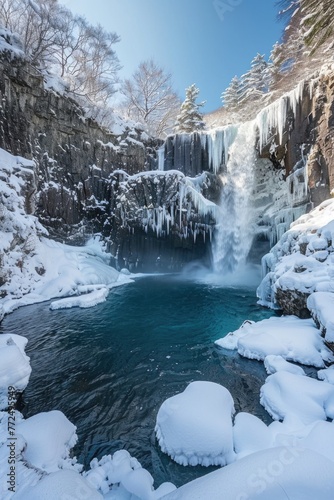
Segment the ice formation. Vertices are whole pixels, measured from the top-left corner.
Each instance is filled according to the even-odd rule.
[[[295,89],[279,98],[260,111],[256,118],[257,125],[259,130],[260,142],[259,146],[261,151],[272,138],[273,132],[277,131],[280,143],[282,143],[283,138],[283,134],[285,130],[288,113],[291,110],[295,118],[298,105],[303,94],[305,82],[301,81]]]
[[[182,465],[226,465],[234,460],[232,429],[232,421],[231,417],[234,412],[234,403],[231,395],[227,389],[215,383],[202,381],[189,383],[185,391],[168,399],[163,403],[158,412],[155,430],[161,449],[173,458],[173,460]]]
[[[180,238],[192,236],[195,242],[198,235],[202,234],[205,240],[207,232],[211,238],[215,221],[217,217],[218,206],[204,197],[200,191],[200,181],[204,177],[192,178],[188,177],[178,170],[170,170],[163,172],[159,170],[142,172],[131,176],[126,175],[120,185],[121,191],[117,199],[122,225],[131,229],[131,220],[138,218],[145,232],[152,231],[159,237],[168,236],[172,230],[177,232]],[[142,191],[147,205],[140,206],[131,202],[132,193],[135,189],[138,193]],[[150,185],[154,185],[154,195],[157,200],[153,200],[153,193],[150,189]],[[166,200],[160,200],[163,193]],[[163,191],[158,190],[160,184]]]
[[[259,303],[270,307],[275,307],[275,295],[277,288],[295,290],[309,295],[314,292],[333,292],[332,278],[333,274],[333,256],[332,238],[334,234],[334,201],[330,199],[322,203],[308,214],[302,216],[291,224],[291,228],[284,234],[280,240],[262,260],[263,280],[258,289]]]

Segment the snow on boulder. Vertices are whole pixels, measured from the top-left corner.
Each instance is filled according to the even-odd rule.
[[[65,416],[62,412],[55,410],[48,412],[43,412],[35,415],[19,423],[16,428],[16,433],[21,434],[27,443],[26,449],[22,453],[24,459],[28,462],[30,466],[36,467],[47,472],[55,472],[61,467],[67,468],[71,467],[71,459],[69,459],[70,450],[77,442],[76,428]]]
[[[318,420],[325,420],[328,418],[334,418],[334,385],[304,376],[294,374],[284,371],[280,371],[268,377],[260,392],[260,402],[274,419],[278,420],[297,421],[305,425],[311,424]]]
[[[271,355],[267,355],[264,360],[264,365],[266,370],[268,374],[273,374],[279,371],[285,371],[299,375],[306,375],[302,367],[296,365],[287,361],[281,356]]]
[[[103,497],[100,493],[90,486],[88,482],[79,473],[72,470],[61,470],[44,476],[36,485],[24,487],[15,495],[15,500],[59,500],[63,499],[74,500],[96,500],[103,499]]]
[[[245,412],[241,412],[236,415],[233,429],[234,447],[238,459],[260,450],[269,448],[273,446],[273,435],[270,429],[257,417],[251,414]]]
[[[334,384],[334,365],[333,365],[328,368],[321,370],[319,370],[317,375],[319,380],[323,380],[331,384]]]
[[[334,424],[331,422],[320,421],[316,422],[309,433],[299,441],[299,445],[305,448],[311,449],[324,456],[328,458],[334,462]]]
[[[199,464],[204,466],[217,465],[225,466],[236,458],[233,450],[232,417],[234,410],[234,401],[228,390],[219,384],[203,381],[197,381],[189,384],[183,392],[168,399],[162,404],[158,412],[155,430],[162,451],[168,454],[179,464],[195,466]]]
[[[319,330],[316,328],[312,319],[300,319],[294,316],[285,316],[281,317],[273,317],[254,323],[249,323],[243,326],[238,330],[229,334],[228,336],[215,343],[224,347],[229,343],[228,338],[232,336],[234,344],[238,350],[239,354],[250,359],[264,360],[266,356],[271,355],[282,356],[284,359],[321,368],[325,366],[324,361],[334,360],[334,358],[330,350],[325,346]]]
[[[164,500],[281,500],[312,500],[316,499],[327,500],[333,500],[334,482],[334,462],[310,449],[286,446],[274,448],[252,454],[225,467],[188,483],[164,497]]]
[[[163,483],[158,489],[154,491],[153,484],[153,479],[150,473],[140,465],[140,463],[125,450],[116,451],[113,456],[104,456],[99,462],[95,457],[90,464],[91,468],[88,472],[84,473],[84,476],[92,487],[105,495],[111,490],[115,498],[122,498],[127,499],[133,498],[132,495],[143,500],[153,500],[159,498],[175,489],[174,485],[170,483]]]
[[[23,391],[27,386],[31,372],[30,359],[25,353],[25,347],[28,342],[26,338],[15,334],[2,334],[0,337],[0,409],[5,409],[8,405],[8,388],[13,387],[18,391]]]
[[[334,342],[334,293],[326,292],[315,292],[309,296],[307,300],[307,306],[310,311],[312,316],[316,323],[320,325],[320,329],[325,335],[325,339],[329,342]]]

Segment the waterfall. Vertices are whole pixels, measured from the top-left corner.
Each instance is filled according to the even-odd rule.
[[[224,274],[232,272],[245,262],[251,246],[254,234],[252,202],[252,196],[254,188],[254,167],[256,159],[256,122],[252,121],[240,125],[233,143],[230,147],[225,172],[221,174],[223,186],[220,205],[219,218],[217,222],[212,251],[214,271]]]

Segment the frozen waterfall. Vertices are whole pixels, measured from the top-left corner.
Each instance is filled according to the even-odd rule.
[[[216,226],[212,250],[214,271],[224,274],[234,271],[241,264],[245,262],[251,246],[254,234],[254,212],[252,208],[252,195],[254,188],[254,167],[256,159],[255,145],[256,141],[256,122],[245,122],[239,126],[234,142],[230,146],[225,170],[221,175],[223,186],[220,204],[219,219]]]

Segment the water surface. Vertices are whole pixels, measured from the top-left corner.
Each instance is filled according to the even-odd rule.
[[[172,276],[149,276],[112,290],[106,302],[90,309],[77,309],[50,311],[48,303],[23,308],[5,318],[0,328],[0,332],[18,333],[28,338],[27,354],[31,357],[32,374],[23,398],[23,413],[27,417],[42,411],[60,409],[78,428],[79,441],[73,452],[86,467],[94,456],[101,457],[122,448],[126,449],[152,473],[156,487],[165,480],[180,485],[213,469],[181,467],[160,451],[154,435],[155,418],[159,407],[166,398],[184,390],[189,383],[196,380],[206,380],[220,383],[229,389],[234,398],[236,411],[249,411],[269,423],[271,419],[259,403],[259,390],[266,376],[262,363],[243,359],[237,353],[216,349],[213,341],[238,328],[245,319],[259,320],[271,316],[271,312],[256,305],[255,289],[225,288]]]

